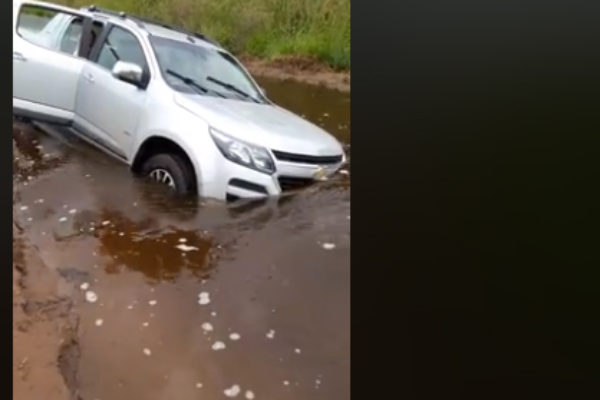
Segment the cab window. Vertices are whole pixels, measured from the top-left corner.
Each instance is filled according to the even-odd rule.
[[[122,28],[115,26],[111,30],[101,47],[97,61],[98,64],[110,70],[113,68],[117,61],[122,61],[136,64],[147,71],[147,62],[141,45],[136,37],[130,32]]]
[[[80,41],[82,36],[82,19],[78,15],[66,13],[42,6],[24,5],[20,8],[17,23],[17,34],[24,39],[39,46],[49,49],[72,55],[77,55]]]

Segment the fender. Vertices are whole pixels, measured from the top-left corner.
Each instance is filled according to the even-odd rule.
[[[136,141],[133,147],[134,150],[129,159],[130,168],[133,164],[142,146],[149,140],[155,138],[167,139],[180,147],[187,155],[193,166],[198,186],[198,191],[200,194],[203,179],[202,178],[202,170],[200,166],[192,148],[184,141],[180,140],[179,135],[172,134],[171,132],[164,130],[153,130],[142,136],[143,137]]]

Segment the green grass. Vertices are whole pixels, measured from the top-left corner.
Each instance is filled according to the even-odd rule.
[[[135,13],[185,27],[191,30],[200,31],[214,38],[230,50],[238,54],[245,54],[265,59],[270,59],[282,56],[297,56],[314,58],[336,69],[349,71],[350,65],[350,0],[95,0],[58,0],[64,4],[78,6],[93,4],[121,11]]]

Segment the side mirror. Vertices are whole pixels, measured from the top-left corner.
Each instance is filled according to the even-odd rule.
[[[143,70],[139,65],[132,63],[121,61],[117,61],[112,70],[112,75],[116,78],[123,81],[134,85],[138,87],[144,87],[144,74]]]

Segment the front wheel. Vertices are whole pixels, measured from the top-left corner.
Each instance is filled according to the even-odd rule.
[[[194,175],[190,165],[180,156],[176,154],[166,153],[154,155],[144,162],[141,172],[143,176],[169,187],[176,193],[180,195],[186,195],[194,193],[195,184]]]

